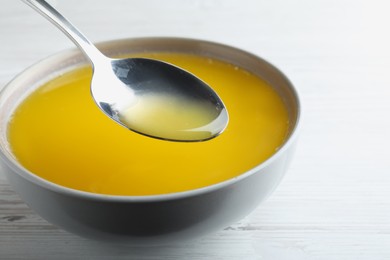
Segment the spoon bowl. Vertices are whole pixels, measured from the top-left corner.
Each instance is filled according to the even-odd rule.
[[[140,58],[112,59],[105,56],[74,26],[55,9],[44,0],[21,0],[41,14],[60,29],[73,41],[92,63],[93,71],[93,76],[91,84],[91,93],[97,105],[105,114],[118,123],[133,131],[147,136],[165,140],[186,142],[203,141],[211,139],[222,133],[228,124],[228,113],[222,101],[212,88],[194,75],[178,67],[168,63],[151,59]]]

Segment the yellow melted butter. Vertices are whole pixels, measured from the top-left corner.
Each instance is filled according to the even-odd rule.
[[[208,139],[214,135],[209,126],[217,116],[209,111],[216,111],[210,104],[203,102],[199,102],[182,98],[172,97],[160,94],[154,95],[145,95],[136,102],[119,114],[120,120],[127,126],[136,126],[137,130],[150,136],[162,136],[174,140],[199,140]]]
[[[21,164],[36,175],[60,185],[88,192],[116,195],[143,195],[164,194],[194,189],[214,184],[237,176],[252,168],[270,157],[283,143],[288,131],[288,113],[279,95],[262,79],[242,69],[221,61],[193,55],[173,53],[141,54],[141,56],[167,61],[188,70],[208,83],[220,96],[229,112],[229,125],[223,134],[216,138],[206,142],[184,143],[163,141],[143,136],[130,131],[114,122],[101,112],[92,99],[90,89],[91,70],[87,68],[76,69],[52,80],[39,88],[25,99],[16,109],[9,123],[8,132],[9,141],[14,154]]]

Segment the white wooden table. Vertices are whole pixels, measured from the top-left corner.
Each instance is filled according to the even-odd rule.
[[[191,243],[153,248],[132,248],[105,245],[69,234],[46,222],[28,208],[13,191],[0,170],[0,259],[246,259],[327,259],[390,259],[390,101],[390,3],[385,0],[313,0],[273,0],[195,0],[191,1],[169,0],[115,0],[105,1],[83,0],[58,0],[52,2],[95,42],[117,38],[149,36],[175,36],[205,39],[220,42],[242,48],[266,58],[284,71],[299,89],[305,108],[303,130],[295,159],[285,179],[272,196],[248,217],[221,231]],[[56,52],[74,46],[59,31],[18,0],[0,0],[0,88],[16,74],[34,62]]]

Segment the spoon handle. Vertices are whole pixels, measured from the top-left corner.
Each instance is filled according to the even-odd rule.
[[[58,28],[68,36],[68,38],[72,40],[84,53],[91,62],[94,63],[98,62],[99,58],[105,57],[78,29],[62,15],[53,7],[48,3],[44,0],[21,0],[25,3],[34,9]]]

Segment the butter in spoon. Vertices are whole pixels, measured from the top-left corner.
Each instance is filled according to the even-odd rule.
[[[46,18],[64,32],[79,48],[92,63],[93,73],[91,84],[91,93],[98,107],[108,116],[118,123],[131,130],[150,137],[166,140],[186,142],[203,141],[211,139],[222,133],[228,124],[228,113],[222,101],[210,86],[192,74],[174,65],[153,59],[139,58],[115,59],[106,57],[74,26],[53,7],[43,0],[22,0]]]

